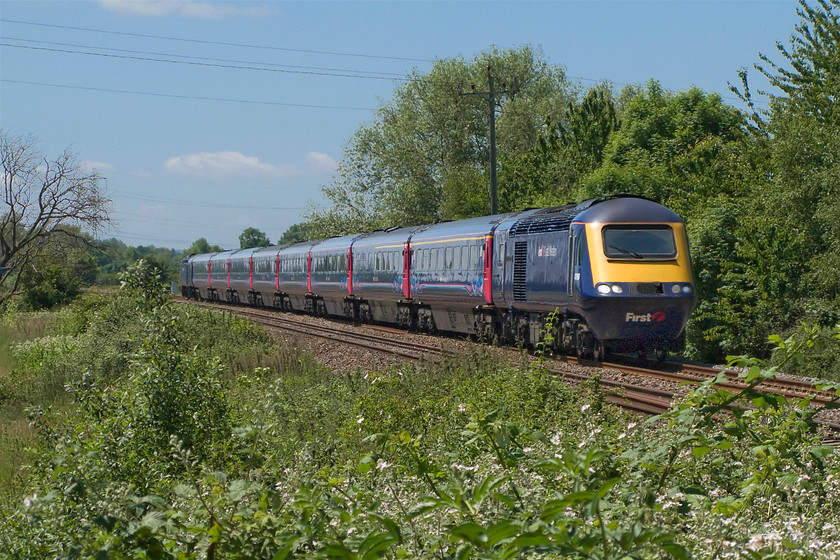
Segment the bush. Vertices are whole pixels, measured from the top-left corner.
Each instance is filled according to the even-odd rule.
[[[74,349],[78,371],[68,370],[77,409],[62,415],[34,410],[44,443],[24,495],[0,505],[0,556],[36,558],[402,558],[550,556],[568,558],[832,558],[840,552],[834,533],[840,521],[840,462],[833,449],[821,444],[809,398],[791,400],[759,394],[758,387],[813,346],[813,336],[775,340],[775,366],[746,358],[733,358],[748,386],[738,394],[719,388],[722,377],[703,384],[663,416],[646,422],[605,405],[596,380],[570,389],[535,366],[502,364],[481,352],[442,364],[345,375],[333,375],[293,349],[265,348],[273,353],[249,371],[234,372],[231,363],[247,363],[233,350],[243,344],[249,353],[269,342],[245,343],[256,332],[225,314],[194,313],[233,361],[226,364],[212,358],[212,347],[195,345],[194,334],[208,346],[212,339],[185,323],[185,309],[129,293],[93,312],[75,340],[107,331],[107,322],[124,320],[110,308],[133,309],[133,335],[119,353],[128,365],[103,377],[84,370],[88,357]]]

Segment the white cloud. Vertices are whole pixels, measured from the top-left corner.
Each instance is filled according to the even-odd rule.
[[[111,164],[103,162],[88,160],[80,162],[80,167],[88,172],[95,171],[101,173],[110,171],[114,170],[114,166]]]
[[[158,17],[173,14],[178,14],[188,18],[199,18],[210,19],[241,15],[251,17],[263,17],[273,13],[275,9],[266,5],[237,5],[233,3],[222,4],[214,2],[190,0],[99,0],[100,5],[106,9],[126,16],[145,16]]]
[[[311,152],[304,157],[305,165],[301,166],[288,164],[271,164],[260,161],[257,157],[245,155],[239,152],[230,151],[212,153],[206,152],[173,157],[166,161],[165,168],[170,172],[183,175],[192,175],[207,179],[252,178],[279,178],[306,175],[316,175],[330,172],[335,169],[335,161],[327,155],[315,152]]]
[[[321,173],[319,172],[330,173],[336,169],[337,164],[335,160],[326,154],[315,152],[309,152],[304,158],[310,169],[313,173]]]

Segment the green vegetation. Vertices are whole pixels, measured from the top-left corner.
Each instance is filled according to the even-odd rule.
[[[12,371],[0,384],[3,402],[28,403],[38,437],[28,458],[33,466],[0,486],[0,558],[509,558],[535,555],[566,558],[831,558],[840,553],[835,531],[840,521],[840,458],[818,439],[807,398],[790,402],[757,394],[754,387],[775,375],[776,368],[747,358],[734,358],[750,387],[735,395],[707,382],[660,419],[642,420],[611,408],[594,381],[574,390],[545,373],[539,365],[505,364],[478,353],[443,364],[336,376],[293,348],[280,347],[259,329],[223,312],[197,310],[169,302],[157,271],[141,263],[128,270],[116,298],[90,298],[61,312],[46,336],[13,345]],[[811,336],[801,339],[776,340],[775,359],[784,367],[813,345]],[[50,409],[43,388],[66,384],[72,404]],[[3,461],[9,464],[15,446],[3,446]]]
[[[271,245],[270,239],[266,235],[266,234],[258,229],[252,227],[248,227],[239,235],[240,249],[243,249],[259,247],[265,247]]]

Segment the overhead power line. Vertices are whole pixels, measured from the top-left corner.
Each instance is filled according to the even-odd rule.
[[[290,52],[375,59],[420,62],[431,62],[433,60],[417,58],[366,54],[336,51],[325,51],[291,48],[263,45],[193,39],[177,37],[135,33],[79,27],[41,23],[18,20],[0,19],[1,23],[8,23],[78,31],[144,38],[175,41],[188,43],[205,44]]]
[[[16,45],[8,43],[0,43],[0,46],[5,47],[68,54],[73,54],[118,59],[196,66],[205,67],[244,70],[293,74],[364,79],[386,80],[391,81],[403,78],[398,78],[381,76],[345,74],[307,70],[294,70],[278,68],[272,68],[203,62],[195,60],[176,60],[104,53],[100,52],[90,52],[25,45]]]
[[[259,206],[235,205],[224,203],[213,203],[196,200],[188,200],[133,193],[111,188],[111,192],[119,193],[123,197],[155,202],[166,202],[178,204],[187,204],[191,206],[236,209],[259,210],[302,210],[305,208],[299,207],[281,207]]]
[[[228,98],[220,98],[204,96],[193,96],[139,91],[99,88],[52,83],[15,80],[0,78],[0,82],[49,87],[123,94],[138,95],[189,100],[196,100],[261,105],[304,108],[344,110],[367,111],[373,111],[376,109],[365,107],[338,106],[307,104],[252,100],[244,100]]]
[[[365,75],[374,76],[380,79],[387,79],[391,78],[405,80],[405,73],[398,73],[338,68],[281,64],[267,62],[205,57],[198,56],[114,48],[47,41],[33,40],[7,36],[3,38],[8,41],[65,47],[116,52],[138,55],[160,56],[185,59],[220,63],[243,64],[251,66],[263,66],[271,68],[331,72],[338,72],[354,74],[360,74],[359,78]],[[92,53],[79,53],[83,55]]]

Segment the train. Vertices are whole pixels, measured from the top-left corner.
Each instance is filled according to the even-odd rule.
[[[183,297],[303,312],[317,316],[341,316],[358,323],[398,325],[408,330],[431,333],[446,331],[511,345],[534,346],[541,344],[555,351],[603,361],[609,353],[637,353],[640,359],[654,356],[661,361],[671,352],[681,351],[685,344],[685,326],[697,299],[684,221],[671,210],[651,200],[634,195],[610,195],[565,205],[433,224],[388,229],[278,246],[189,255],[180,262],[180,284]]]

